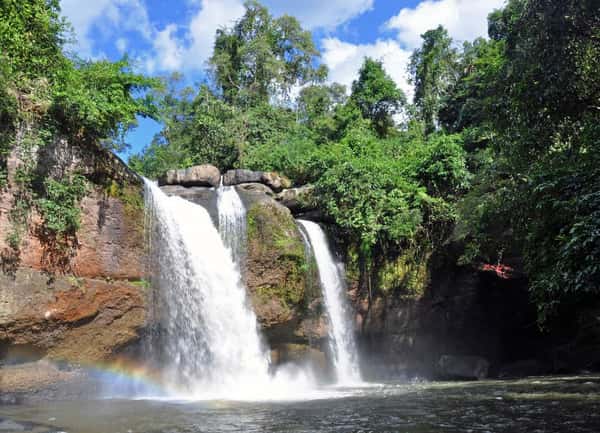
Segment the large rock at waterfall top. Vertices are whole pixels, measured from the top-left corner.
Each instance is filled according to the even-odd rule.
[[[75,171],[85,175],[88,185],[87,192],[79,204],[81,211],[80,226],[68,248],[59,248],[39,230],[43,219],[32,208],[29,227],[16,251],[7,243],[7,236],[13,228],[11,212],[19,194],[18,184],[13,180],[22,162],[16,150],[8,157],[8,187],[0,192],[0,364],[24,358],[43,358],[82,362],[106,361],[138,341],[147,324],[148,294],[144,280],[145,268],[143,184],[140,178],[130,171],[117,157],[93,143],[71,143],[63,138],[38,149],[34,162],[36,173],[44,178],[51,177],[59,179]]]
[[[196,166],[183,169],[169,170],[159,180],[159,185],[181,185],[187,187],[203,187],[201,186],[215,187],[219,186],[221,175],[218,168],[208,164]]]
[[[223,185],[230,186],[251,183],[260,183],[265,185],[276,192],[280,192],[282,189],[291,187],[291,182],[286,178],[274,172],[269,172],[255,171],[244,169],[236,169],[232,170],[228,170],[223,177]]]

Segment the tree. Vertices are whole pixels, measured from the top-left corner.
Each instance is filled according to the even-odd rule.
[[[457,51],[452,46],[452,40],[444,28],[440,25],[437,29],[427,31],[422,35],[423,43],[422,47],[414,51],[410,60],[409,67],[410,81],[415,87],[414,102],[418,109],[421,120],[426,124],[426,132],[430,133],[436,130],[438,126],[438,113],[442,105],[442,101],[447,94],[448,90],[457,78]]]
[[[297,19],[286,15],[274,19],[265,7],[253,0],[245,3],[246,11],[243,17],[231,28],[218,29],[216,36],[213,53],[210,62],[215,81],[226,102],[242,106],[250,106],[257,103],[268,103],[271,97],[283,96],[287,97],[291,88],[296,85],[302,85],[309,82],[322,79],[326,73],[325,67],[316,68],[314,64],[319,52],[315,47],[310,33],[302,29]]]
[[[376,61],[370,58],[366,58],[359,72],[359,77],[352,85],[352,92],[350,98],[350,102],[356,105],[365,119],[369,119],[372,123],[374,129],[380,137],[384,137],[388,136],[395,123],[393,117],[406,102],[406,97],[393,80],[385,71],[381,61]]]
[[[336,107],[343,105],[347,101],[346,90],[345,86],[335,83],[328,85],[316,84],[303,87],[297,101],[297,113],[299,122],[306,126],[308,130],[312,132],[312,136],[317,142],[322,143],[330,139],[334,136],[337,127],[334,116]]]
[[[478,101],[483,104],[482,118],[472,120],[491,129],[493,133],[491,157],[477,177],[479,181],[469,198],[471,203],[477,202],[478,215],[462,214],[466,224],[477,228],[474,238],[486,244],[521,253],[530,281],[532,297],[538,307],[540,323],[548,324],[548,319],[568,308],[584,304],[599,293],[598,280],[600,276],[597,224],[600,207],[597,183],[600,127],[600,10],[595,1],[527,0],[511,0],[504,9],[490,14],[489,31],[492,39],[475,58],[485,63],[461,79],[468,89],[467,95],[487,95]]]

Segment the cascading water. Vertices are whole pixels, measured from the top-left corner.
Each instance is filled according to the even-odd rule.
[[[155,184],[146,182],[146,207],[151,212],[153,221],[151,247],[156,259],[155,283],[162,298],[165,360],[170,382],[192,394],[200,390],[204,393],[218,395],[225,390],[231,393],[241,388],[268,380],[269,358],[262,348],[255,315],[246,305],[245,291],[240,281],[240,276],[207,211],[202,207],[179,197],[168,197]]]
[[[313,251],[317,265],[325,302],[330,319],[330,342],[334,360],[334,364],[338,385],[356,385],[362,382],[359,369],[355,341],[347,304],[345,286],[343,279],[343,272],[340,265],[336,264],[328,245],[326,235],[319,225],[311,221],[297,220],[305,231]]]
[[[269,355],[262,345],[255,314],[248,306],[239,271],[206,210],[201,206],[178,197],[169,197],[154,183],[146,181],[145,192],[149,237],[154,275],[152,283],[159,296],[161,331],[159,344],[153,346],[162,348],[160,359],[164,373],[163,380],[179,397],[209,399],[290,399],[290,393],[312,389],[312,381],[302,372],[282,372],[273,378],[269,373]]]
[[[234,186],[220,186],[217,192],[218,202],[218,209],[219,231],[226,246],[229,248],[234,261],[242,271],[241,266],[243,261],[245,241],[246,241],[246,210]]]

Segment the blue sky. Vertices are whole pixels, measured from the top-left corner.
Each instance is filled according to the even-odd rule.
[[[330,68],[329,80],[348,85],[353,81],[365,55],[382,60],[387,71],[403,90],[410,95],[412,90],[406,79],[406,68],[411,51],[420,45],[420,34],[440,24],[444,25],[456,41],[472,40],[487,33],[486,15],[503,4],[505,0],[263,0],[275,16],[285,13],[298,17],[304,27],[311,30],[315,42],[322,52],[321,60]],[[163,76],[180,70],[191,83],[202,81],[207,58],[210,57],[215,30],[220,27],[230,25],[243,14],[243,0],[60,0],[63,13],[73,25],[78,41],[69,48],[83,58],[105,58],[116,60],[127,53],[140,72],[156,76]],[[139,127],[127,137],[132,148],[120,156],[126,158],[130,154],[139,152],[160,129],[160,125],[153,121],[141,120]]]

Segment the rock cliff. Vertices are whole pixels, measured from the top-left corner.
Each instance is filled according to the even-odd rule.
[[[94,143],[72,143],[58,138],[54,143],[37,150],[33,163],[36,171],[43,178],[60,178],[75,172],[85,176],[88,190],[80,202],[80,226],[67,248],[49,241],[41,229],[43,217],[33,207],[18,248],[11,245],[8,239],[15,223],[12,216],[21,192],[16,177],[24,161],[16,150],[8,158],[8,184],[0,194],[0,246],[2,270],[0,277],[0,364],[42,358],[90,363],[109,360],[139,339],[147,321],[147,292],[144,281],[144,247],[142,181],[111,153],[100,148]]]

